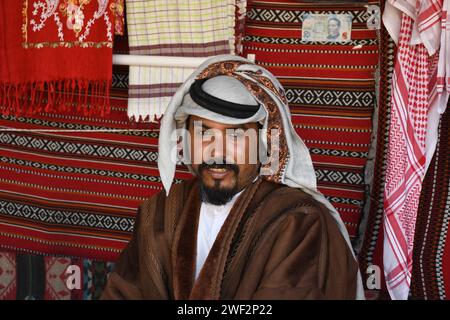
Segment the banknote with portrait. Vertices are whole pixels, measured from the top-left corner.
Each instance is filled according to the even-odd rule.
[[[353,16],[350,14],[308,14],[303,17],[302,34],[302,41],[311,42],[347,42],[351,40],[352,22]]]

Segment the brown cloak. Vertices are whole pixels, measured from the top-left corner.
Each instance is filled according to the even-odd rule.
[[[201,203],[197,178],[173,186],[168,197],[162,192],[140,205],[131,241],[121,255],[114,271],[110,275],[101,299],[355,299],[358,267],[335,221],[324,206],[299,189],[269,182],[258,178],[237,199],[217,237],[197,280],[195,280],[196,246],[198,221]]]

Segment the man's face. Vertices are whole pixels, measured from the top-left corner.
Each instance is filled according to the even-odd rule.
[[[260,165],[257,157],[258,151],[258,135],[259,125],[256,123],[251,123],[240,125],[229,125],[209,120],[195,116],[190,116],[189,123],[189,131],[191,138],[191,157],[192,167],[194,171],[200,179],[204,198],[206,193],[206,201],[215,204],[220,205],[229,201],[233,195],[240,191],[253,181],[258,174]]]
[[[328,30],[329,34],[334,36],[339,34],[339,25],[337,21],[335,20],[330,20],[328,23]]]

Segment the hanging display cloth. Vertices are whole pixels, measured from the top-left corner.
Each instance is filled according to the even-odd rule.
[[[0,108],[1,114],[26,115],[42,112],[62,111],[75,107],[87,114],[104,114],[109,111],[109,88],[112,76],[112,49],[115,24],[115,12],[119,7],[116,0],[5,0],[0,2]]]

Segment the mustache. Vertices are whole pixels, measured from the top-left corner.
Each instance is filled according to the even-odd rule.
[[[198,169],[199,173],[202,173],[204,170],[209,169],[225,169],[233,171],[237,176],[239,173],[239,167],[235,164],[226,164],[225,161],[220,161],[223,163],[216,163],[216,162],[209,164],[202,162],[203,163],[199,165]]]

